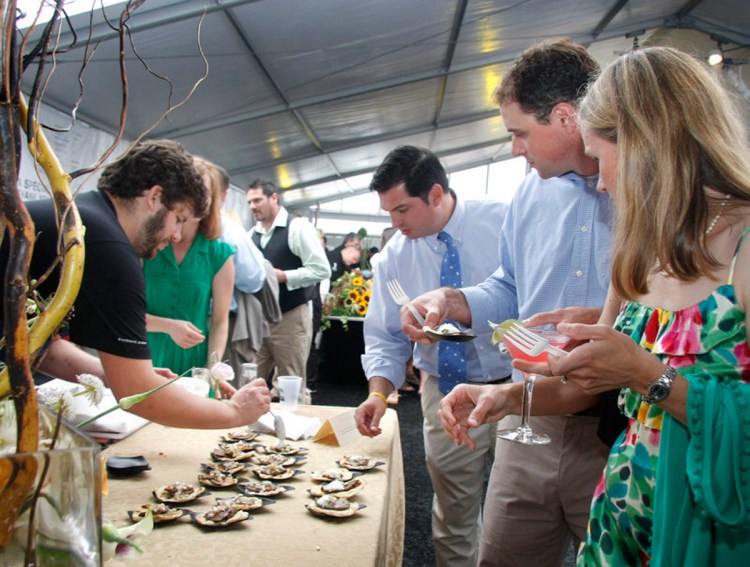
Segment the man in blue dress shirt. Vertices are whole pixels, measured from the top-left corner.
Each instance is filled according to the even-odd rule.
[[[386,282],[398,279],[408,296],[414,297],[441,285],[441,271],[447,247],[441,239],[448,233],[460,261],[462,282],[469,285],[481,282],[493,272],[499,263],[499,229],[505,217],[508,205],[491,201],[463,201],[449,188],[447,176],[437,157],[426,149],[403,145],[389,153],[374,175],[370,189],[378,192],[381,208],[390,214],[394,228],[399,229],[380,253],[375,273],[371,301],[364,324],[365,351],[362,362],[371,395],[356,410],[356,422],[362,435],[374,436],[380,433],[379,424],[386,409],[386,396],[404,383],[407,361],[412,355],[411,342],[401,329],[399,307],[388,294]],[[456,446],[442,430],[437,411],[444,394],[439,389],[438,369],[439,345],[425,341],[413,347],[414,366],[429,374],[421,398],[423,412],[426,460],[434,491],[432,529],[438,565],[475,567],[481,527],[481,501],[487,465],[495,444],[495,424],[480,427],[472,433],[479,450]],[[465,345],[465,351],[461,356],[467,381],[477,383],[506,381],[510,373],[510,361],[491,345],[490,328],[478,328],[478,338]]]
[[[501,264],[495,273],[481,284],[459,290],[440,289],[416,299],[414,303],[432,326],[447,317],[480,329],[490,320],[525,319],[537,313],[575,306],[589,307],[575,312],[594,323],[605,301],[609,278],[611,204],[607,194],[596,192],[598,164],[586,155],[576,120],[576,103],[590,78],[598,72],[598,65],[583,48],[567,40],[550,40],[532,47],[518,57],[494,94],[508,131],[512,134],[512,154],[525,157],[533,169],[516,192],[501,233]],[[560,416],[532,416],[530,424],[535,432],[549,435],[551,444],[537,447],[499,440],[484,507],[484,523],[479,565],[560,567],[572,535],[582,539],[586,530],[590,501],[609,449],[597,436],[598,417],[583,404],[583,414]],[[570,386],[550,379],[537,381],[531,414],[554,413],[554,400],[570,391]],[[404,330],[414,341],[425,338],[421,328],[404,313]],[[520,403],[522,383],[514,370],[514,383],[499,388],[508,388],[509,399]],[[521,420],[515,414],[500,421],[498,428],[515,428]],[[444,403],[453,408],[456,391]]]

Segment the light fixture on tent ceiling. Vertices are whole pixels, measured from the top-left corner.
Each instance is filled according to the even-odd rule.
[[[734,43],[731,41],[723,37],[711,34],[710,38],[717,43],[717,47],[709,51],[706,56],[706,60],[710,66],[715,66],[722,65],[723,69],[729,66],[740,66],[748,63],[747,59],[737,59],[727,56],[727,53],[738,49],[742,49],[743,46],[739,46],[731,49],[724,49],[724,45]]]
[[[639,37],[646,33],[645,28],[640,30],[628,33],[624,36],[627,38],[632,38],[633,40],[631,51],[636,51],[640,48]]]
[[[632,32],[624,36],[628,38],[633,37],[633,47],[629,50],[633,51],[637,51],[641,48],[641,44],[638,41],[638,36],[646,33],[646,30],[639,30],[636,32]]]
[[[710,66],[715,66],[721,64],[724,60],[724,52],[722,46],[722,42],[718,40],[716,48],[710,50],[707,55],[707,61]]]
[[[617,50],[613,51],[614,55],[619,56],[625,55],[634,51],[640,49],[639,37],[643,36],[646,32],[645,28],[639,30],[630,32],[625,34],[625,39],[631,39],[632,37],[633,42],[630,50],[623,51],[621,50]]]

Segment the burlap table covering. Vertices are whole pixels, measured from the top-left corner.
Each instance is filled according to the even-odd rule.
[[[381,424],[383,434],[373,439],[363,437],[341,448],[310,441],[292,442],[308,448],[307,462],[298,467],[306,473],[282,483],[294,486],[294,490],[275,497],[276,503],[252,513],[254,517],[230,528],[210,531],[196,526],[183,517],[174,523],[158,526],[143,540],[144,552],[127,561],[113,561],[107,565],[133,566],[137,565],[164,566],[214,565],[225,567],[240,565],[287,565],[332,567],[342,565],[400,566],[403,553],[405,505],[403,469],[397,414],[389,408]],[[126,456],[143,455],[151,465],[151,470],[126,479],[109,478],[109,493],[103,500],[103,516],[119,525],[129,525],[126,511],[153,500],[152,491],[159,486],[176,481],[196,483],[201,463],[208,461],[210,452],[219,442],[224,430],[185,430],[151,424],[126,439],[108,448],[104,454]],[[384,461],[385,465],[363,474],[365,488],[354,498],[367,506],[350,519],[330,520],[313,516],[304,506],[311,498],[306,490],[317,484],[309,477],[312,471],[330,468],[345,454],[358,454]],[[214,503],[215,498],[236,494],[234,490],[211,489],[212,494],[187,505],[192,511],[204,511]],[[341,412],[347,408],[320,406],[300,406],[298,414],[316,416],[322,420]],[[258,442],[273,443],[273,436],[261,435]]]

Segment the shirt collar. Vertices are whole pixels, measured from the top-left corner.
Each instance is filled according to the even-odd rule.
[[[270,234],[277,227],[285,227],[289,216],[288,211],[282,206],[276,216],[271,226],[267,232],[262,224],[259,220],[255,226],[255,231],[261,234]]]
[[[440,231],[444,231],[448,233],[458,245],[463,245],[463,238],[465,219],[465,202],[456,195],[455,198],[455,207],[453,212],[447,223]],[[437,252],[444,250],[444,245],[437,239],[437,233],[429,236],[428,240],[432,248]]]

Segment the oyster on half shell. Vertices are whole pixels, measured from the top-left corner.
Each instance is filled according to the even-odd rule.
[[[343,458],[337,461],[340,466],[352,470],[357,470],[362,471],[369,470],[383,463],[379,462],[372,458],[366,457],[359,455],[344,455]]]
[[[225,488],[238,484],[238,478],[232,475],[224,473],[218,470],[212,470],[207,473],[202,473],[197,476],[200,483],[212,487]]]
[[[190,502],[202,496],[205,492],[205,488],[201,486],[196,486],[182,482],[175,482],[170,484],[161,486],[153,492],[154,496],[158,501],[166,503],[183,503]]]
[[[365,506],[344,498],[340,498],[330,495],[325,495],[318,498],[311,504],[306,504],[307,509],[312,513],[316,515],[323,516],[341,518],[350,517]]]
[[[254,469],[254,473],[261,479],[278,480],[285,480],[293,477],[296,473],[296,471],[277,464],[266,465],[258,466]]]
[[[193,516],[194,521],[201,526],[214,528],[219,527],[225,527],[248,519],[249,515],[247,511],[238,509],[226,502],[222,502],[213,506],[205,513],[197,514]]]
[[[239,510],[243,510],[247,511],[261,508],[264,504],[263,500],[257,497],[240,495],[236,495],[236,496],[226,499],[217,500],[217,504],[225,503]]]
[[[140,506],[136,509],[128,512],[129,516],[133,522],[138,522],[142,520],[150,510],[155,524],[163,523],[175,520],[184,514],[183,510],[169,507],[167,504],[161,503],[148,503]]]
[[[314,497],[321,497],[327,494],[329,494],[338,498],[349,498],[360,492],[364,487],[365,482],[358,478],[354,478],[346,482],[343,482],[339,480],[335,480],[325,484],[318,486],[309,489],[309,493]]]
[[[285,486],[275,484],[269,481],[259,481],[257,482],[249,482],[243,485],[242,490],[246,495],[253,496],[274,496],[288,490]]]
[[[345,468],[338,468],[334,467],[321,471],[315,471],[311,473],[311,478],[316,481],[321,482],[329,482],[335,480],[347,481],[352,479],[353,475],[349,469]]]

